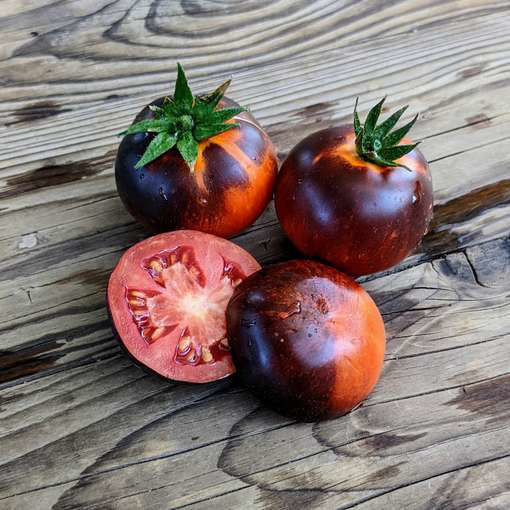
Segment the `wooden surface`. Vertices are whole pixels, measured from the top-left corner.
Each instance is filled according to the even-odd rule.
[[[0,4],[0,450],[0,508],[5,509],[338,509],[510,509],[510,7],[507,0],[362,0],[221,0],[73,0],[3,0]],[[436,202],[434,224],[419,251],[387,274],[371,276],[363,282],[384,313],[389,340],[384,373],[374,392],[359,409],[335,421],[299,425],[267,410],[233,380],[198,386],[165,382],[143,373],[120,354],[109,329],[103,296],[108,276],[123,250],[148,235],[126,214],[115,192],[112,167],[120,132],[144,104],[170,90],[177,58],[187,67],[195,90],[206,90],[232,74],[232,97],[250,108],[278,145],[281,157],[307,133],[348,120],[357,94],[363,111],[386,93],[389,107],[410,103],[409,115],[422,112],[414,133],[432,166]],[[259,221],[235,240],[265,264],[294,254],[280,230],[271,205]]]

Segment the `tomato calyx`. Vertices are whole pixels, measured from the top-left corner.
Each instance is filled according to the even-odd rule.
[[[381,123],[377,124],[386,96],[381,101],[374,106],[369,112],[363,125],[361,123],[357,112],[358,98],[356,100],[354,110],[354,129],[356,137],[356,149],[360,157],[365,160],[384,167],[401,167],[411,171],[408,167],[396,161],[416,148],[419,143],[411,144],[399,144],[414,125],[418,117],[418,113],[408,124],[392,131],[401,117],[408,107],[407,105],[398,110]]]
[[[198,157],[198,147],[200,142],[231,129],[239,128],[239,124],[229,121],[247,109],[241,107],[222,109],[217,108],[227,89],[230,84],[230,80],[226,81],[209,94],[194,96],[190,88],[182,66],[177,63],[177,76],[173,96],[166,96],[161,106],[150,105],[153,117],[133,124],[120,135],[130,135],[138,133],[154,133],[155,135],[136,164],[135,170],[145,166],[175,147],[193,172],[195,163]]]

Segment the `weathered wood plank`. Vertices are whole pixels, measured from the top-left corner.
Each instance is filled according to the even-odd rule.
[[[507,240],[485,244],[469,261],[463,253],[454,254],[366,283],[386,316],[390,346],[382,380],[364,405],[346,417],[321,424],[295,424],[260,407],[257,401],[228,381],[209,386],[171,385],[144,375],[133,367],[119,368],[117,359],[96,364],[88,370],[76,369],[76,385],[63,392],[61,386],[70,384],[68,375],[58,374],[25,384],[21,396],[18,386],[0,391],[3,400],[2,443],[5,452],[0,467],[3,482],[0,493],[7,505],[25,505],[34,499],[34,490],[57,508],[109,508],[132,507],[171,508],[207,501],[208,508],[233,508],[242,501],[252,508],[285,508],[289,501],[320,508],[346,508],[470,466],[494,460],[509,452],[509,346],[508,281],[480,285],[478,270],[489,262],[496,268],[507,266],[510,259]],[[492,325],[491,329],[471,318],[478,308],[485,308]]]
[[[270,71],[272,62],[309,52],[316,52],[344,46],[354,47],[368,38],[385,39],[394,36],[398,37],[434,26],[446,31],[455,30],[456,24],[467,20],[477,25],[486,14],[505,12],[508,6],[504,0],[465,0],[461,2],[424,0],[374,3],[367,0],[358,2],[318,0],[312,4],[306,0],[283,0],[278,2],[253,0],[241,3],[204,1],[159,2],[126,0],[87,0],[64,2],[40,0],[21,7],[14,2],[0,14],[0,29],[4,36],[0,59],[0,72],[5,100],[2,109],[10,114],[8,123],[54,116],[70,107],[98,101],[114,101],[127,95],[153,93],[154,89],[166,90],[170,63],[180,58],[196,77],[247,69],[263,63]]]
[[[0,110],[2,114],[0,157],[0,446],[0,508],[108,509],[124,508],[411,508],[505,508],[509,506],[510,410],[509,348],[510,188],[508,180],[510,57],[510,9],[504,0],[346,2],[342,1],[154,2],[148,0],[72,1],[37,0],[23,3],[7,0],[0,11]],[[148,235],[126,214],[115,193],[112,168],[119,132],[145,102],[168,91],[176,58],[184,63],[198,89],[206,90],[234,71],[233,97],[250,106],[284,154],[309,132],[349,119],[354,98],[360,94],[363,110],[386,92],[394,105],[408,102],[423,115],[415,131],[431,163],[436,195],[435,222],[420,251],[387,275],[375,275],[363,283],[382,308],[389,336],[383,379],[363,406],[343,418],[320,424],[297,424],[265,409],[233,380],[202,386],[169,383],[144,374],[123,357],[111,337],[103,302],[107,277],[123,249]],[[263,262],[277,261],[294,253],[277,224],[272,204],[256,224],[235,239]]]

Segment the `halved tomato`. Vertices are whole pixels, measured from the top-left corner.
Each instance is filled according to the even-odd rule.
[[[110,277],[107,294],[107,299],[114,330],[125,349],[138,362],[165,378],[191,382],[210,382],[230,375],[235,371],[226,335],[226,308],[235,287],[250,274],[261,268],[251,255],[230,241],[197,231],[181,230],[151,237],[135,245],[125,252]]]

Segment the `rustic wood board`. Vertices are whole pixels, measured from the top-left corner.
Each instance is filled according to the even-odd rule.
[[[295,508],[426,509],[510,509],[510,105],[510,7],[507,1],[477,0],[445,1],[248,0],[244,1],[54,0],[3,0],[0,11],[0,310],[0,509],[234,508],[279,509]],[[307,133],[348,120],[357,95],[363,110],[386,93],[389,107],[410,102],[410,113],[421,111],[416,133],[431,164],[436,201],[434,224],[418,251],[393,270],[362,280],[383,311],[389,339],[383,376],[370,398],[359,408],[341,419],[315,424],[297,424],[266,409],[232,379],[202,386],[163,382],[142,372],[121,355],[110,333],[103,296],[108,276],[123,250],[148,234],[126,214],[115,192],[112,167],[120,132],[144,103],[167,92],[178,59],[187,67],[195,88],[205,90],[232,74],[232,97],[249,106],[274,139],[282,156]],[[235,239],[265,264],[296,255],[278,225],[272,203],[256,224]]]

